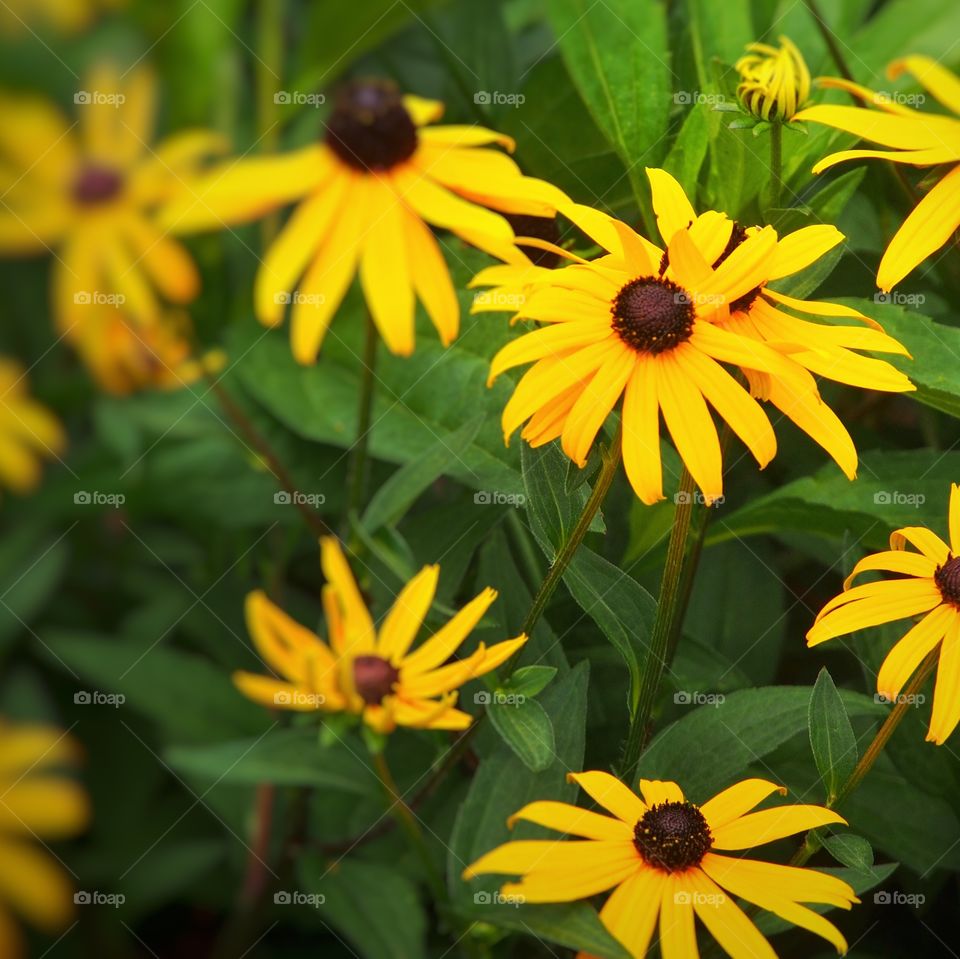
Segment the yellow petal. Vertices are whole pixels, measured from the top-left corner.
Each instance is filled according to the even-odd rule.
[[[643,503],[650,505],[663,499],[660,447],[658,385],[658,364],[653,357],[639,357],[634,371],[626,386],[622,411],[623,426],[622,449],[625,470],[632,487]]]
[[[693,869],[688,871],[685,877],[696,914],[720,946],[734,959],[777,959],[777,954],[766,939],[731,896],[726,895],[701,869]]]
[[[659,804],[671,802],[684,802],[684,796],[681,789],[676,783],[669,781],[649,780],[641,779],[639,785],[644,800],[647,806],[652,807]]]
[[[52,933],[59,930],[66,925],[73,911],[72,886],[66,874],[50,855],[27,844],[4,839],[0,846],[0,898],[35,925]]]
[[[926,113],[907,117],[851,106],[815,105],[796,114],[793,120],[818,122],[889,147],[909,150],[937,147],[954,139],[956,134],[956,121],[949,118]]]
[[[960,223],[960,166],[945,176],[918,204],[904,222],[885,251],[877,272],[877,283],[881,290],[888,291],[925,259],[948,241]]]
[[[932,58],[920,55],[913,55],[896,60],[889,65],[887,72],[889,79],[896,79],[905,71],[913,74],[922,86],[942,104],[956,114],[960,114],[960,79],[949,70]]]
[[[497,597],[497,591],[487,588],[480,593],[404,660],[403,665],[404,676],[412,676],[435,668],[451,657],[480,621],[487,610]]]
[[[755,778],[742,781],[722,791],[701,806],[700,810],[712,830],[724,826],[748,812],[765,799],[776,792],[786,796],[786,788],[765,780]]]
[[[556,324],[536,329],[509,342],[492,358],[488,386],[502,373],[517,366],[586,346],[610,338],[609,326],[591,321],[575,321]]]
[[[333,588],[341,606],[345,633],[346,649],[358,654],[375,652],[375,636],[374,625],[346,559],[337,540],[332,537],[322,537],[321,542],[321,565],[325,578]]]
[[[429,124],[434,123],[442,117],[444,110],[444,104],[440,101],[425,98],[410,94],[405,94],[402,98],[403,105],[416,126],[420,127]]]
[[[518,883],[506,883],[501,890],[504,896],[515,896],[519,901],[533,903],[568,902],[589,897],[605,891],[621,883],[636,871],[638,864],[638,856],[631,843],[622,841],[616,844],[594,843],[590,845],[615,845],[620,853],[615,857],[609,852],[601,859],[583,856],[584,861],[573,868],[551,870],[546,872],[539,869]]]
[[[796,273],[815,262],[844,239],[843,234],[832,225],[821,224],[802,228],[779,239],[768,270],[768,279],[773,280]]]
[[[832,638],[858,630],[900,620],[929,611],[941,603],[942,597],[936,587],[923,581],[916,581],[916,587],[908,596],[896,595],[892,598],[880,596],[858,601],[835,610],[817,622],[807,633],[807,645],[813,646]]]
[[[949,552],[947,544],[938,536],[930,530],[923,527],[904,527],[891,534],[890,541],[891,550],[902,550],[908,542],[936,564],[941,565],[946,562]]]
[[[696,218],[696,214],[680,183],[665,170],[647,167],[646,171],[651,187],[652,203],[657,219],[659,232],[665,244],[669,245],[677,232],[689,228]]]
[[[620,820],[601,815],[566,803],[551,801],[535,801],[523,807],[508,819],[508,826],[512,829],[518,820],[525,820],[559,832],[595,840],[632,841],[632,830]]]
[[[635,861],[638,857],[631,842],[621,840],[575,840],[550,839],[546,840],[523,840],[508,842],[482,856],[463,872],[463,879],[471,879],[478,875],[491,873],[524,875],[562,871],[574,872],[614,864],[619,865],[632,855]]]
[[[430,229],[416,216],[408,213],[403,217],[408,255],[408,266],[415,291],[445,346],[450,344],[458,335],[460,310],[458,298],[451,279],[449,269],[439,246]]]
[[[960,484],[954,483],[951,486],[951,491],[949,507],[949,532],[952,548],[952,552],[955,556],[960,554]]]
[[[723,850],[746,849],[829,824],[845,823],[844,819],[830,809],[812,805],[786,805],[743,815],[724,825],[712,829],[714,849]]]
[[[51,839],[72,836],[85,827],[90,817],[90,805],[85,792],[78,784],[63,777],[47,776],[30,776],[6,788],[0,798],[0,830],[7,834],[20,833]]]
[[[641,866],[614,890],[599,914],[605,927],[628,951],[632,957],[646,957],[660,909],[663,889],[667,880],[666,875],[658,870]]]
[[[933,706],[927,740],[941,746],[949,737],[960,721],[960,613],[954,612],[954,617],[947,631],[941,648],[934,691]]]
[[[422,143],[439,144],[454,147],[469,147],[484,146],[494,142],[503,146],[511,152],[515,149],[515,141],[510,137],[477,125],[448,125],[434,126],[419,130],[418,135]]]
[[[932,577],[936,569],[937,564],[929,557],[902,550],[891,550],[869,555],[858,562],[844,582],[844,589],[847,590],[854,579],[862,572],[882,570],[915,577]]]
[[[428,565],[406,584],[394,601],[380,628],[376,654],[396,665],[401,663],[414,640],[432,604],[438,581],[440,569],[438,565]]]
[[[647,811],[647,807],[636,794],[612,775],[599,771],[577,773],[567,773],[567,780],[575,783],[597,802],[632,828],[634,827]]]
[[[939,644],[957,617],[957,612],[947,604],[943,604],[924,617],[909,630],[894,646],[883,662],[877,677],[877,691],[891,701],[895,700],[912,675],[929,652]]]
[[[475,673],[478,677],[486,674],[497,668],[513,656],[526,642],[528,638],[524,633],[515,638],[498,643],[484,650],[484,655]]]
[[[661,952],[664,957],[691,959],[699,959],[699,952],[696,937],[692,899],[684,873],[670,874],[664,883],[661,895],[661,903],[659,927]]]

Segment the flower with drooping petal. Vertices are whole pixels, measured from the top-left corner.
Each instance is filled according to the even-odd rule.
[[[48,851],[37,847],[38,841],[68,838],[84,829],[90,816],[88,799],[80,785],[55,771],[55,767],[75,764],[80,756],[77,744],[61,731],[46,726],[13,724],[0,720],[0,954],[6,959],[16,959],[27,954],[25,944],[11,912],[18,914],[33,926],[51,935],[60,934],[68,924],[73,912],[73,889],[69,877]]]
[[[520,880],[502,885],[501,893],[520,903],[555,903],[579,900],[612,890],[599,915],[605,926],[634,959],[646,957],[659,922],[659,946],[662,959],[689,959],[698,955],[695,920],[699,919],[727,954],[737,959],[775,959],[776,953],[735,899],[740,898],[829,940],[842,954],[848,946],[839,929],[804,903],[822,904],[847,909],[858,900],[847,882],[812,869],[786,866],[744,857],[741,851],[814,828],[845,822],[830,809],[812,805],[782,805],[751,812],[758,803],[784,788],[757,778],[735,784],[699,806],[687,800],[674,782],[640,780],[641,797],[608,773],[593,771],[567,775],[606,811],[601,813],[555,801],[533,801],[511,816],[508,826],[524,820],[580,839],[513,840],[487,853],[464,871],[465,880],[484,874],[519,875]]]
[[[780,48],[764,43],[756,42],[748,44],[747,51],[734,65],[740,76],[737,95],[744,107],[757,118],[766,121],[788,121],[804,105],[809,97],[811,82],[809,70],[800,51],[788,37],[780,36]]]
[[[877,285],[883,291],[889,291],[929,256],[948,242],[960,224],[960,104],[960,78],[928,56],[913,55],[894,61],[887,69],[891,81],[906,72],[912,74],[928,92],[955,116],[917,110],[891,97],[878,94],[858,84],[838,78],[826,78],[818,81],[822,87],[842,89],[875,108],[820,104],[811,106],[796,115],[795,120],[821,123],[891,149],[852,149],[830,154],[815,165],[812,172],[819,173],[839,163],[862,159],[879,159],[921,167],[952,165],[949,170],[915,207],[889,243],[878,268]]]
[[[65,434],[57,418],[28,394],[26,373],[19,364],[12,360],[0,356],[0,483],[18,493],[26,493],[35,488],[41,479],[41,459],[59,456],[66,444]]]
[[[391,82],[371,79],[349,82],[335,97],[323,141],[282,156],[237,161],[215,171],[193,187],[194,196],[170,205],[164,221],[181,229],[204,229],[221,221],[236,223],[255,218],[292,201],[302,201],[266,253],[255,282],[255,309],[259,320],[270,327],[282,323],[287,304],[291,304],[291,339],[294,358],[303,365],[315,362],[331,319],[357,272],[376,328],[392,353],[407,356],[415,349],[415,303],[419,299],[445,346],[454,340],[459,331],[459,305],[444,255],[429,226],[447,229],[470,244],[499,257],[511,256],[514,231],[504,214],[552,217],[565,195],[541,180],[523,176],[514,161],[489,145],[514,146],[511,138],[476,125],[435,125],[443,111],[442,103],[400,93]]]
[[[302,711],[349,712],[361,715],[365,723],[377,732],[392,732],[398,725],[419,728],[461,730],[469,726],[473,717],[455,707],[459,687],[505,663],[526,641],[525,635],[487,647],[483,644],[463,659],[451,659],[498,595],[491,589],[484,590],[430,637],[412,648],[432,603],[439,577],[439,566],[426,566],[401,591],[380,626],[376,627],[337,541],[332,538],[321,539],[321,564],[327,580],[322,596],[330,644],[291,619],[261,592],[251,593],[247,600],[247,622],[259,653],[281,679],[238,671],[233,678],[238,688],[250,699],[272,707]]]
[[[877,677],[877,692],[893,702],[927,655],[940,647],[932,711],[927,740],[941,746],[960,722],[960,486],[952,484],[949,509],[949,546],[934,532],[924,527],[905,527],[892,533],[889,550],[871,555],[858,562],[844,584],[844,590],[821,610],[806,637],[810,647],[839,636],[886,623],[909,620],[914,622],[885,658]],[[893,573],[896,577],[852,586],[854,579],[869,570]]]
[[[833,457],[848,478],[855,479],[858,461],[857,450],[844,424],[821,398],[814,375],[854,387],[887,392],[902,392],[916,389],[907,376],[882,359],[860,355],[857,350],[910,356],[903,345],[883,331],[881,325],[850,306],[798,298],[778,292],[770,284],[806,269],[845,239],[833,225],[820,224],[804,227],[777,239],[776,247],[767,264],[766,274],[755,287],[730,304],[729,311],[714,320],[726,330],[764,343],[783,352],[802,369],[800,382],[776,377],[741,364],[753,396],[773,404]],[[665,243],[682,228],[709,238],[702,250],[716,269],[738,246],[762,228],[743,226],[711,210],[698,216],[679,183],[664,170],[650,170],[658,227]],[[815,322],[792,313],[823,317],[854,319],[865,325],[839,325]]]

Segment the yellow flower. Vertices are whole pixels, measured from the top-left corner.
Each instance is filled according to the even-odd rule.
[[[141,66],[122,76],[114,66],[100,65],[85,79],[85,88],[74,93],[78,122],[72,124],[53,106],[40,98],[0,95],[4,121],[0,128],[0,165],[3,169],[4,207],[0,215],[0,254],[30,255],[47,251],[55,254],[52,277],[54,314],[61,333],[74,336],[104,301],[123,304],[129,314],[143,320],[160,314],[157,292],[173,303],[187,303],[197,295],[200,281],[194,263],[186,250],[155,223],[155,208],[183,188],[184,180],[207,154],[226,148],[218,134],[189,130],[151,148],[155,86],[151,72]]]
[[[754,42],[747,46],[747,53],[738,60],[734,67],[741,77],[736,94],[746,109],[755,116],[764,121],[788,121],[802,107],[809,97],[811,82],[810,74],[801,52],[787,37],[781,36],[779,48],[763,43]]]
[[[485,146],[496,143],[513,149],[511,138],[476,125],[432,125],[442,114],[443,104],[413,96],[402,96],[389,81],[365,80],[348,83],[335,98],[323,141],[284,156],[240,161],[213,173],[195,186],[193,199],[172,204],[164,220],[178,229],[204,229],[221,219],[233,223],[257,217],[290,201],[303,200],[265,255],[255,283],[255,310],[262,323],[272,327],[282,322],[287,303],[291,305],[291,346],[298,363],[314,363],[331,319],[357,271],[369,310],[387,347],[395,354],[408,355],[413,352],[415,303],[419,298],[445,346],[456,337],[459,327],[459,305],[443,254],[428,225],[447,229],[470,244],[501,257],[515,236],[507,220],[487,207],[509,214],[551,216],[565,195],[545,182],[524,176],[509,157]]]
[[[851,887],[842,880],[820,872],[744,858],[738,852],[826,824],[845,823],[832,810],[812,805],[788,805],[750,812],[761,801],[783,788],[756,778],[733,785],[699,807],[688,801],[674,782],[640,780],[641,797],[605,772],[592,771],[567,775],[612,816],[553,801],[533,801],[511,817],[507,825],[523,820],[583,839],[571,841],[556,839],[511,841],[486,854],[464,871],[464,879],[490,873],[520,875],[521,880],[502,886],[502,894],[527,903],[569,902],[614,889],[600,912],[603,923],[635,959],[644,959],[659,917],[659,942],[662,959],[686,959],[697,956],[695,917],[699,919],[727,953],[737,959],[775,958],[775,951],[733,898],[738,897],[827,939],[842,953],[847,942],[834,925],[801,903],[816,903],[847,909],[857,900]]]
[[[845,90],[878,109],[833,105],[813,105],[795,116],[796,120],[818,122],[892,149],[888,150],[862,149],[841,151],[825,157],[814,166],[813,173],[819,173],[835,164],[851,160],[880,158],[921,168],[960,162],[960,121],[957,117],[920,111],[843,79],[828,78],[817,81],[823,86]],[[901,226],[886,249],[878,269],[877,284],[882,291],[889,291],[926,258],[948,242],[960,223],[960,167],[954,165],[917,205]],[[935,61],[925,56],[910,56],[894,62],[888,68],[888,78],[894,79],[906,71],[913,74],[926,90],[955,115],[960,115],[960,79]]]
[[[949,513],[950,547],[935,533],[923,527],[905,527],[891,534],[889,551],[873,554],[858,562],[844,584],[844,592],[829,602],[821,611],[806,637],[808,646],[814,646],[838,636],[890,622],[921,617],[895,645],[882,664],[877,679],[877,691],[892,702],[927,655],[940,644],[939,659],[931,719],[926,739],[942,746],[960,721],[960,486],[952,484]],[[864,571],[889,571],[901,577],[862,584],[851,588],[852,581]],[[908,543],[919,552],[907,548]]]
[[[802,368],[800,383],[742,367],[755,397],[769,401],[827,451],[851,480],[856,477],[858,453],[845,426],[821,398],[812,374],[858,388],[899,393],[916,389],[907,377],[885,361],[852,352],[857,349],[910,356],[904,346],[884,332],[880,325],[855,309],[833,303],[800,299],[777,292],[767,284],[800,272],[845,239],[842,233],[832,225],[812,225],[778,238],[774,254],[769,258],[766,276],[754,288],[729,305],[729,312],[715,319],[722,328],[780,349]],[[678,231],[692,224],[691,232],[704,230],[703,222],[715,220],[717,213],[709,212],[699,218],[679,183],[663,170],[650,171],[659,230],[666,243]],[[713,264],[716,269],[745,239],[761,229],[726,220],[715,227],[718,231],[713,251],[723,249]],[[799,313],[824,317],[846,317],[858,320],[871,328],[814,323],[785,313],[784,307]]]
[[[432,604],[440,570],[437,565],[426,566],[400,592],[378,630],[372,619],[337,541],[332,538],[321,539],[321,563],[327,582],[322,594],[330,645],[286,615],[261,592],[250,593],[247,600],[247,623],[262,658],[283,680],[238,671],[233,680],[248,698],[272,707],[304,711],[349,712],[357,714],[375,731],[390,732],[398,725],[420,728],[460,730],[469,726],[473,717],[454,707],[460,686],[493,670],[509,659],[526,641],[526,635],[487,648],[481,643],[469,657],[448,662],[498,595],[491,589],[484,590],[412,653],[410,649]]]
[[[0,956],[12,959],[26,954],[20,933],[7,907],[46,933],[55,934],[68,925],[72,912],[72,886],[66,875],[50,854],[34,847],[33,840],[56,840],[74,835],[85,827],[90,816],[87,797],[78,784],[52,771],[52,767],[75,763],[79,757],[76,744],[58,730],[40,726],[16,725],[0,722],[0,901]]]
[[[17,362],[0,357],[0,482],[19,493],[27,493],[40,482],[40,461],[42,457],[54,457],[63,451],[66,441],[61,425],[55,416],[29,396],[24,372]]]
[[[125,0],[5,0],[0,6],[0,35],[17,36],[30,30],[33,25],[41,27],[49,25],[53,29],[62,33],[75,33],[89,26],[99,14],[115,10],[125,5]]]
[[[583,260],[553,271],[532,266],[499,265],[480,272],[471,285],[505,284],[501,289],[521,298],[519,306],[503,302],[500,289],[481,295],[480,309],[517,309],[516,317],[539,321],[545,325],[509,343],[493,358],[490,380],[516,365],[535,363],[521,378],[502,416],[505,439],[525,422],[521,436],[534,447],[560,438],[563,451],[581,467],[604,420],[623,395],[623,460],[629,480],[643,503],[663,499],[660,451],[660,412],[681,456],[709,503],[722,495],[722,457],[716,427],[707,407],[708,401],[742,439],[763,467],[775,456],[777,440],[762,408],[720,364],[731,363],[787,380],[797,392],[807,388],[804,369],[768,346],[723,328],[731,307],[768,278],[778,244],[773,227],[756,230],[718,263],[733,231],[731,222],[720,213],[703,214],[690,229],[679,229],[668,241],[666,254],[625,224],[584,206],[569,204],[561,211],[608,252],[591,262]],[[648,171],[658,205],[664,184],[657,171]]]
[[[213,373],[222,368],[226,361],[225,355],[216,349],[197,359],[193,354],[189,317],[183,313],[171,312],[155,320],[140,323],[118,309],[105,307],[86,320],[76,343],[79,354],[102,389],[112,394],[125,395],[144,389],[175,390],[192,384],[208,372]]]

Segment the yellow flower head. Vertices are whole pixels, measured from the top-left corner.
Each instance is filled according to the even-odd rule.
[[[152,321],[139,322],[117,308],[105,307],[95,313],[85,324],[76,345],[80,355],[103,391],[119,395],[127,395],[144,389],[175,390],[192,384],[208,372],[216,372],[226,363],[222,351],[213,350],[199,358],[194,357],[189,318],[186,314],[172,311]]]
[[[89,806],[85,793],[77,783],[52,771],[53,767],[77,763],[78,749],[75,743],[59,730],[38,726],[16,725],[0,722],[0,898],[0,954],[7,959],[15,959],[26,954],[20,933],[7,910],[8,906],[33,925],[50,934],[57,934],[69,923],[73,909],[72,886],[69,878],[49,853],[35,847],[35,840],[56,840],[74,835],[85,827],[89,818]]]
[[[26,375],[20,365],[11,360],[0,357],[0,483],[19,493],[27,493],[40,482],[41,458],[56,456],[63,451],[66,441],[62,427],[53,414],[30,397],[27,391]]]
[[[729,312],[714,319],[724,329],[782,350],[802,369],[800,382],[772,376],[742,365],[753,396],[770,402],[832,456],[850,480],[855,478],[858,460],[856,448],[845,426],[820,397],[814,375],[855,387],[886,392],[902,392],[916,389],[909,379],[887,362],[858,354],[854,350],[910,355],[902,344],[882,331],[880,325],[852,307],[821,301],[810,301],[781,294],[768,285],[808,268],[845,238],[832,224],[807,226],[779,238],[764,280],[730,305]],[[714,232],[712,252],[722,250],[712,265],[716,269],[742,242],[762,228],[743,226],[711,211],[698,216],[679,183],[663,170],[650,172],[659,230],[665,243],[678,231],[689,226],[691,233]],[[865,325],[842,326],[815,322],[792,315],[788,310],[810,316],[854,319]]]
[[[787,37],[781,36],[779,48],[763,43],[755,42],[747,46],[747,53],[738,60],[735,67],[740,77],[737,95],[743,105],[751,114],[764,121],[789,121],[809,98],[811,82],[810,73],[800,51]]]
[[[555,801],[534,801],[507,820],[510,827],[519,819],[580,838],[572,841],[557,839],[510,841],[480,858],[463,873],[465,879],[489,873],[519,875],[521,880],[502,886],[502,894],[527,903],[569,902],[613,890],[600,913],[603,923],[635,959],[646,956],[659,917],[659,942],[662,959],[684,959],[697,955],[695,918],[699,919],[728,954],[735,957],[774,957],[772,948],[734,899],[738,897],[827,939],[842,953],[848,944],[835,926],[802,903],[816,903],[847,909],[857,900],[849,884],[824,873],[744,858],[740,851],[811,829],[845,822],[836,812],[815,805],[782,805],[751,813],[756,804],[784,788],[756,778],[733,785],[699,807],[687,800],[674,782],[640,780],[641,797],[608,773],[594,771],[568,775],[611,816]]]
[[[429,226],[447,229],[470,244],[501,258],[510,257],[515,232],[506,218],[493,210],[512,215],[552,216],[566,196],[543,181],[523,176],[513,161],[490,144],[513,148],[511,138],[476,125],[433,125],[443,113],[442,103],[402,94],[390,83],[376,79],[350,82],[334,98],[323,141],[287,155],[241,161],[215,171],[194,187],[192,198],[170,205],[164,221],[181,229],[205,229],[221,221],[236,222],[252,219],[291,201],[302,201],[266,254],[255,283],[255,308],[260,321],[269,326],[279,325],[290,303],[293,356],[302,364],[314,363],[331,319],[357,271],[370,312],[387,347],[395,354],[408,355],[413,352],[415,305],[418,298],[446,346],[458,335],[459,305],[444,257]]]
[[[460,730],[469,726],[473,717],[455,707],[459,686],[488,673],[507,661],[526,641],[526,635],[487,648],[481,643],[470,656],[449,661],[498,595],[492,589],[484,590],[415,650],[410,650],[432,603],[439,576],[439,566],[427,566],[406,585],[379,627],[375,625],[338,543],[333,537],[321,540],[321,563],[327,581],[322,594],[330,645],[286,615],[261,592],[251,593],[247,600],[247,624],[262,658],[282,679],[237,672],[233,681],[247,697],[270,707],[303,711],[348,712],[359,714],[374,731],[391,732],[398,725],[420,728]]]
[[[882,664],[877,679],[877,691],[892,702],[927,655],[940,646],[933,705],[927,740],[942,745],[960,722],[960,486],[952,484],[949,512],[950,547],[935,533],[923,527],[905,527],[891,534],[889,551],[873,554],[858,562],[844,584],[844,592],[827,603],[806,635],[808,646],[814,646],[838,636],[885,623],[921,617],[895,645]],[[881,580],[852,587],[853,580],[863,572],[880,570],[895,573],[899,578]]]
[[[52,281],[54,314],[61,333],[75,338],[103,302],[120,303],[129,314],[143,320],[157,316],[161,310],[158,295],[176,304],[188,303],[198,294],[200,278],[188,251],[155,223],[155,208],[181,190],[186,177],[212,152],[220,152],[227,146],[218,135],[202,131],[183,132],[151,148],[155,86],[152,72],[140,66],[123,75],[111,65],[101,65],[84,78],[84,88],[74,93],[77,122],[73,125],[54,106],[39,98],[0,95],[4,121],[0,128],[0,163],[12,174],[0,216],[0,254],[30,255],[43,252],[55,252]]]
[[[742,439],[763,467],[774,457],[777,442],[763,409],[721,364],[732,364],[747,372],[757,394],[773,400],[841,460],[850,475],[855,470],[856,454],[843,427],[822,403],[809,370],[880,389],[910,389],[909,381],[887,364],[850,354],[847,346],[903,352],[903,347],[879,331],[815,326],[778,312],[777,304],[825,315],[862,316],[854,310],[782,297],[767,289],[767,282],[799,270],[823,253],[825,237],[818,229],[794,233],[780,241],[773,227],[743,229],[715,210],[697,216],[677,182],[662,170],[647,170],[665,250],[655,246],[624,224],[582,205],[568,204],[561,211],[608,252],[590,263],[554,248],[577,262],[556,270],[510,264],[489,267],[471,285],[496,285],[495,290],[479,295],[474,310],[516,310],[515,319],[536,320],[544,326],[509,343],[492,359],[491,380],[513,366],[535,363],[521,379],[502,416],[505,438],[523,424],[522,437],[534,447],[559,438],[566,454],[581,466],[606,417],[622,397],[623,458],[629,481],[645,504],[663,499],[660,453],[660,413],[681,456],[709,502],[722,495],[722,456],[708,402]],[[827,249],[841,237],[829,227]],[[811,351],[796,349],[797,340]]]
[[[960,78],[935,61],[926,56],[909,56],[891,64],[888,69],[890,80],[910,72],[936,100],[955,116],[916,110],[892,97],[878,94],[857,84],[841,79],[827,78],[817,81],[822,87],[842,89],[875,108],[829,105],[814,105],[802,111],[794,119],[821,123],[891,149],[885,150],[868,149],[846,150],[826,156],[814,166],[813,173],[819,173],[836,164],[850,160],[881,159],[922,167],[950,164],[952,168],[915,207],[888,245],[878,269],[877,284],[882,291],[889,291],[925,259],[944,245],[960,225],[960,137]]]

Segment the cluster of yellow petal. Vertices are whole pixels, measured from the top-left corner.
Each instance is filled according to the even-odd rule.
[[[796,45],[787,37],[780,37],[780,48],[763,43],[750,43],[747,48],[748,52],[737,61],[735,68],[741,77],[736,94],[748,111],[763,121],[783,121],[792,119],[795,114],[806,102],[810,94],[811,78],[806,62]]]

